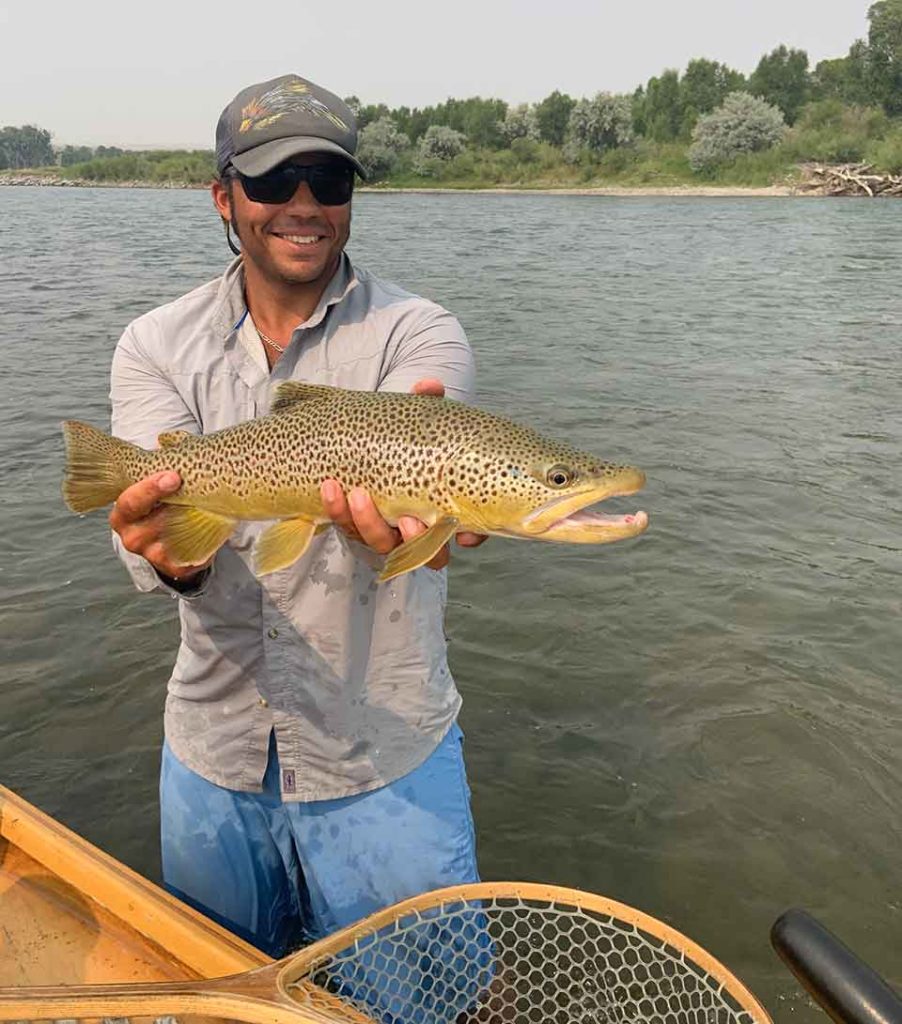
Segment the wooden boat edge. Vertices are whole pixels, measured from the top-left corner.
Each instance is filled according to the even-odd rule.
[[[5,840],[53,874],[120,920],[144,939],[164,950],[197,977],[211,978],[249,970],[272,962],[265,954],[185,904],[87,841],[0,784],[0,840]]]

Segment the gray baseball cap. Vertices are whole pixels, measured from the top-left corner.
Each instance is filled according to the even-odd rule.
[[[216,128],[217,171],[220,175],[230,163],[242,174],[254,177],[265,173],[291,157],[307,153],[332,153],[350,162],[364,179],[364,170],[354,155],[357,145],[356,118],[347,104],[336,95],[296,75],[285,75],[244,89],[223,110]]]

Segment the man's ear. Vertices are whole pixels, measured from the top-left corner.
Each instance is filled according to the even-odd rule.
[[[239,237],[237,227],[232,226],[232,214],[231,191],[229,185],[216,178],[211,184],[211,194],[215,205],[222,220],[228,246],[234,255],[241,256],[241,250],[236,246],[231,237],[230,227],[234,228],[236,237]]]
[[[211,184],[211,193],[214,204],[223,220],[227,221],[231,221],[232,217],[231,204],[231,199],[228,187],[222,180],[215,179]]]

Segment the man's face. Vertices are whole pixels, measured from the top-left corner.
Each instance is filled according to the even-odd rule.
[[[239,237],[244,255],[266,279],[285,284],[327,283],[334,272],[350,234],[351,202],[336,206],[321,205],[314,197],[307,182],[302,181],[289,201],[279,204],[259,203],[248,199],[240,180],[233,179],[227,188],[217,181],[213,186],[213,197],[220,214],[231,222],[234,231]],[[326,155],[310,154],[296,157],[292,162],[306,166],[331,163]]]

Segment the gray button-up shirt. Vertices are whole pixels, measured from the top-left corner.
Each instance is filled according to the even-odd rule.
[[[447,574],[422,568],[377,586],[380,557],[333,529],[316,537],[297,564],[258,580],[250,569],[250,548],[265,524],[244,523],[216,556],[213,569],[197,594],[180,599],[181,644],[167,691],[165,737],[178,760],[213,783],[237,790],[260,791],[266,764],[270,731],[275,731],[281,770],[281,788],[285,800],[322,800],[364,792],[391,782],[416,767],[434,750],[456,717],[461,702],[447,665],[443,625]],[[240,259],[221,278],[137,319],[126,328],[114,355],[111,388],[113,434],[150,449],[161,432],[179,429],[205,434],[267,413],[276,384],[294,379],[360,390],[408,391],[422,377],[440,378],[450,398],[471,398],[474,374],[472,355],[460,324],[443,308],[352,267],[346,256],[311,317],[295,329],[289,346],[270,372],[249,329]],[[140,591],[167,589],[148,562],[123,550],[115,537],[120,554]]]

